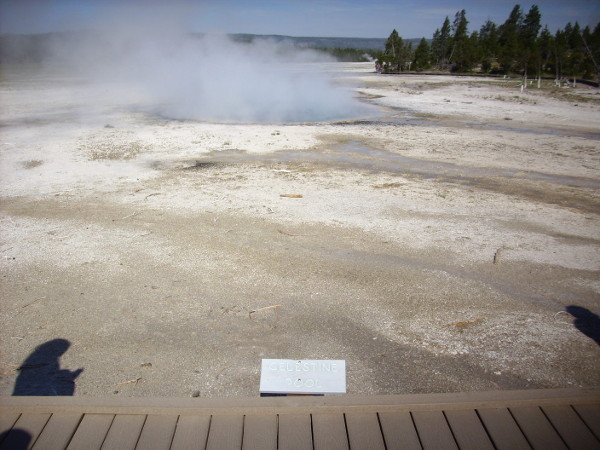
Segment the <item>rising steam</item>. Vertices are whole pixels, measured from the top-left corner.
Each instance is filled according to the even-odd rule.
[[[130,106],[134,103],[148,112],[170,118],[218,121],[271,122],[309,122],[335,120],[358,116],[366,108],[351,97],[353,93],[334,84],[331,78],[318,65],[328,60],[323,53],[306,49],[295,48],[292,44],[265,40],[255,40],[251,42],[236,42],[225,35],[203,35],[179,32],[176,27],[138,19],[132,20],[110,21],[111,29],[101,29],[74,42],[61,41],[53,50],[54,60],[97,83],[110,83],[118,94],[120,103]]]

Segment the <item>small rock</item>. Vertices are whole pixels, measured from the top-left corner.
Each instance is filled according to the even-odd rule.
[[[200,392],[201,391],[197,390],[193,392],[191,396],[195,398],[199,397],[200,396]]]

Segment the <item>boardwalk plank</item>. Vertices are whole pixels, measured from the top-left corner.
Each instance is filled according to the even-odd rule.
[[[209,415],[185,416],[179,417],[172,444],[172,449],[200,449],[204,450],[206,446],[211,417]]]
[[[87,450],[100,449],[108,431],[114,418],[114,414],[85,414],[80,423],[67,448],[69,450]]]
[[[25,414],[21,414],[0,445],[0,449],[27,448],[34,443],[37,438],[50,418],[50,414],[44,414],[29,413]],[[27,447],[22,446],[27,441]]]
[[[578,414],[594,434],[597,439],[600,439],[600,404],[589,404],[585,405],[574,405],[574,408]]]
[[[313,444],[311,418],[310,414],[281,414],[279,417],[278,441],[280,450],[313,450]]]
[[[458,449],[457,445],[442,411],[415,411],[412,414],[416,429],[422,445],[424,449],[437,449],[441,448],[448,449]]]
[[[314,446],[315,450],[323,449],[340,450],[348,450],[348,440],[344,416],[341,412],[332,414],[313,414],[312,418],[314,441]]]
[[[482,408],[477,411],[484,425],[496,448],[513,450],[522,449],[530,449],[530,446],[507,408]]]
[[[21,414],[18,412],[3,412],[0,415],[0,433],[3,433],[11,429],[18,419]],[[0,442],[1,444],[1,437]]]
[[[238,449],[242,447],[243,425],[244,415],[214,415],[211,420],[207,445],[207,450],[220,449]]]
[[[457,443],[460,449],[477,449],[484,450],[488,449],[493,450],[494,448],[492,442],[478,416],[474,410],[470,409],[466,410],[453,410],[445,411],[445,415]]]
[[[170,448],[177,423],[178,415],[148,415],[146,419],[137,444],[136,449],[147,449],[151,450],[168,449]]]
[[[524,407],[510,408],[510,411],[531,446],[535,449],[565,449],[567,448],[558,434],[552,425],[548,420],[539,407]]]
[[[273,414],[274,415],[248,415],[244,418],[243,439],[243,449],[247,450],[254,449],[277,450],[277,416]]]
[[[398,396],[328,396],[316,398],[228,399],[185,399],[41,397],[5,397],[0,404],[0,423],[4,431],[0,448],[59,447],[71,437],[68,448],[98,449],[103,446],[130,448],[140,427],[141,417],[144,421],[137,443],[154,448],[161,444],[175,448],[228,448],[273,447],[276,424],[278,448],[310,449],[314,447],[344,448],[413,448],[437,446],[489,447],[485,434],[497,448],[556,447],[556,434],[568,448],[600,448],[600,388],[579,388],[523,391],[500,391],[446,394],[414,394]],[[64,434],[58,435],[59,428],[63,428]],[[82,418],[74,432],[78,417]]]
[[[118,414],[115,417],[102,446],[103,449],[118,450],[135,449],[137,443],[146,419],[146,415],[128,415]]]
[[[375,413],[345,413],[348,438],[351,449],[385,449],[385,446],[377,414]]]
[[[8,436],[13,426],[21,415],[19,412],[2,412],[0,415],[0,448],[3,448],[2,443]],[[30,439],[29,435],[23,432],[19,432],[22,439],[28,440],[27,445],[29,445],[29,441]],[[15,439],[15,437],[12,438]]]
[[[408,450],[421,450],[421,445],[411,415],[407,410],[403,412],[389,412],[379,413],[379,417],[386,447],[389,450],[407,449]]]
[[[579,450],[584,449],[600,449],[600,443],[581,419],[570,406],[562,405],[564,406],[546,406],[542,407],[544,412],[569,448],[575,448]]]
[[[57,449],[61,450],[67,447],[79,424],[82,418],[82,414],[76,414],[63,413],[59,414],[53,414],[50,418],[39,437],[36,441],[33,447],[35,449],[42,449],[46,450]]]

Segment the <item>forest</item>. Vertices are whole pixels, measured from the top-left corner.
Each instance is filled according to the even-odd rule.
[[[537,5],[533,5],[526,13],[516,4],[503,24],[498,25],[489,20],[478,30],[469,32],[466,10],[457,11],[452,23],[447,16],[441,27],[434,32],[432,39],[422,38],[414,49],[412,42],[404,41],[394,28],[386,42],[385,49],[376,55],[378,68],[385,73],[397,73],[407,71],[440,71],[458,73],[472,73],[518,75],[529,78],[553,77],[557,80],[568,79],[583,79],[600,81],[600,23],[592,29],[588,26],[582,29],[578,23],[568,23],[553,34],[545,25],[542,29],[542,15]]]

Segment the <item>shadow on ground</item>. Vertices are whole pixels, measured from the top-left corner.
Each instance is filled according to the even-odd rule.
[[[586,308],[574,305],[566,306],[566,311],[575,318],[574,325],[579,331],[595,341],[600,346],[600,317]]]
[[[60,368],[60,357],[67,351],[71,344],[68,340],[62,339],[54,339],[38,346],[26,359],[18,369],[19,373],[13,391],[13,396],[70,396],[74,394],[76,378],[83,372],[82,368],[72,371]]]
[[[21,429],[16,428],[4,432],[0,434],[0,444],[3,448],[15,450],[29,449],[32,438],[31,434]]]

